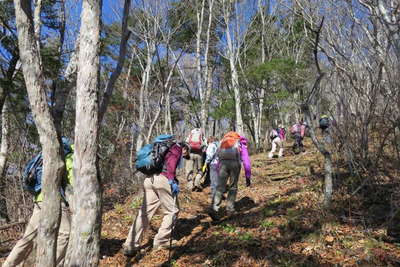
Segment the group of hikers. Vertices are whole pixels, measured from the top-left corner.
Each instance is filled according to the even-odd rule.
[[[251,165],[248,148],[248,141],[245,137],[234,131],[227,132],[220,141],[212,135],[206,139],[201,129],[194,128],[184,140],[176,140],[174,136],[165,134],[156,137],[153,142],[144,146],[137,154],[135,165],[136,169],[146,175],[143,182],[144,193],[142,205],[131,227],[127,238],[123,246],[123,252],[125,256],[130,257],[134,256],[140,251],[143,234],[149,226],[151,220],[158,208],[162,207],[164,216],[160,227],[153,240],[153,250],[176,247],[177,241],[172,239],[172,233],[179,213],[178,194],[180,190],[180,184],[177,178],[177,168],[182,165],[184,159],[185,167],[184,171],[187,182],[187,188],[191,191],[201,191],[204,185],[205,176],[209,177],[210,190],[209,207],[206,212],[214,222],[220,220],[223,213],[221,207],[222,201],[226,192],[226,215],[231,215],[235,213],[235,202],[238,189],[238,183],[242,164],[244,169],[245,179],[247,187],[251,185]],[[22,265],[33,249],[39,226],[41,205],[43,198],[41,191],[42,156],[39,154],[26,165],[23,177],[23,187],[34,194],[34,210],[23,236],[16,244],[7,258],[3,266],[8,267]],[[63,266],[69,238],[72,209],[69,205],[73,192],[72,186],[73,182],[73,145],[68,138],[63,137],[62,141],[65,156],[67,175],[60,192],[62,196],[62,204],[61,222],[58,232],[56,262],[57,266]],[[272,148],[268,155],[271,159],[279,146],[278,157],[283,156],[283,143],[286,137],[286,130],[281,126],[270,131],[269,136],[271,140]],[[304,152],[303,140],[307,125],[301,120],[289,129],[295,140],[293,148]]]
[[[284,150],[284,143],[286,139],[286,132],[285,128],[281,125],[276,128],[272,128],[269,133],[269,137],[271,144],[271,150],[268,154],[268,158],[273,158],[276,151],[279,146],[278,157],[282,157]],[[308,126],[301,118],[299,121],[290,127],[290,132],[294,140],[293,144],[292,149],[295,154],[299,154],[301,152],[305,152],[303,141],[304,137],[305,137]],[[319,120],[319,128],[321,129],[321,133],[326,137],[329,132],[328,130],[330,126],[332,120],[326,115],[322,115]]]

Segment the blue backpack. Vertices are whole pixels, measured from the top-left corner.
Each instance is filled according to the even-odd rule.
[[[38,195],[41,190],[42,177],[43,169],[43,162],[42,153],[39,153],[32,159],[25,166],[22,178],[23,184],[23,188],[29,192],[33,195]],[[72,149],[71,144],[68,138],[62,136],[62,143],[65,157],[68,153],[72,153]],[[63,195],[63,189],[62,192]]]
[[[147,144],[138,151],[135,165],[136,169],[144,174],[149,175],[157,174],[162,172],[163,167],[164,163],[164,158],[167,153],[169,149],[175,142],[174,136],[172,135],[163,134],[156,137],[151,144]]]

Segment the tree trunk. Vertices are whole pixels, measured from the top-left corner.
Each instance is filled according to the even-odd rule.
[[[333,174],[332,167],[332,159],[330,151],[326,148],[324,144],[318,140],[314,131],[314,128],[310,126],[309,129],[310,136],[315,146],[324,157],[325,182],[324,183],[324,207],[328,208],[331,203],[333,191],[333,183],[332,176],[333,178],[332,172]],[[302,107],[302,109],[307,125],[312,125],[312,118],[310,110],[308,105],[304,104]]]
[[[74,190],[73,205],[74,209],[73,213],[70,239],[65,266],[98,266],[99,260],[101,223],[101,191],[97,160],[98,142],[98,115],[99,69],[100,29],[101,5],[101,0],[84,0],[82,5],[80,39],[78,59],[77,91],[76,102],[75,148],[74,155]]]
[[[6,177],[5,173],[7,160],[8,156],[9,138],[9,129],[10,125],[9,118],[9,111],[8,106],[9,106],[7,98],[3,105],[2,114],[2,118],[1,122],[2,126],[1,131],[2,132],[1,137],[0,160],[0,217],[0,223],[6,222],[10,221],[8,216],[6,198],[1,197],[5,195]]]
[[[114,71],[111,75],[107,83],[103,98],[101,104],[99,111],[99,127],[100,127],[110,99],[114,89],[114,86],[122,70],[125,61],[126,55],[127,46],[130,35],[130,31],[128,31],[128,20],[131,2],[131,0],[125,0],[124,5],[122,21],[122,33],[120,45],[119,50],[119,55],[117,65]]]
[[[237,70],[236,62],[238,55],[237,47],[234,47],[232,36],[231,37],[230,22],[231,10],[230,3],[226,3],[226,1],[223,1],[224,5],[224,19],[226,26],[225,30],[228,48],[228,57],[230,65],[231,77],[231,85],[234,91],[235,103],[235,108],[236,120],[235,129],[240,135],[244,135],[244,130],[242,117],[241,110],[241,102],[239,86],[239,82]]]
[[[197,89],[199,93],[201,103],[203,100],[204,96],[203,87],[201,61],[201,39],[203,24],[204,14],[204,10],[205,0],[201,0],[201,7],[197,8],[197,12],[196,16],[197,20],[197,24],[196,43],[196,50],[195,55],[196,59],[197,77]]]
[[[38,232],[36,266],[54,266],[56,257],[56,241],[60,212],[60,200],[59,187],[65,168],[64,163],[61,157],[61,147],[57,137],[56,128],[49,109],[46,96],[43,73],[40,62],[40,57],[34,34],[31,3],[30,1],[14,0],[15,11],[16,15],[16,23],[18,34],[18,42],[24,77],[32,110],[34,119],[39,133],[43,156],[43,175],[42,186],[43,200],[40,224]]]
[[[209,61],[210,39],[212,23],[213,13],[214,0],[209,0],[208,2],[209,8],[209,12],[208,25],[206,35],[205,53],[204,58],[204,66],[205,72],[204,76],[206,80],[206,89],[205,93],[204,98],[201,105],[201,128],[203,129],[204,133],[207,133],[206,130],[208,122],[208,118],[209,104],[211,96],[212,86],[212,68],[210,65]]]
[[[154,40],[149,40],[147,47],[147,56],[145,68],[142,75],[142,82],[140,90],[139,99],[139,119],[138,124],[139,128],[139,132],[136,145],[136,151],[139,151],[143,144],[144,138],[144,128],[146,121],[145,103],[148,97],[148,87],[150,78],[151,68],[153,57],[155,50],[155,45]]]

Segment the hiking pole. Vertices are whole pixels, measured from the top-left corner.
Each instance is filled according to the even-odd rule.
[[[168,258],[168,262],[170,266],[171,263],[171,257],[172,241],[173,235],[175,227],[176,222],[177,220],[177,216],[174,215],[171,231],[170,238],[169,253]],[[176,204],[177,199],[177,195],[175,195],[174,197],[174,201]]]

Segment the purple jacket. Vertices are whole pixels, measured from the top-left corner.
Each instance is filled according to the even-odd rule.
[[[251,177],[251,164],[249,155],[247,147],[247,143],[248,143],[247,139],[245,137],[241,137],[240,140],[241,147],[240,151],[240,155],[245,172],[245,177],[248,179],[252,178]]]
[[[176,176],[176,169],[178,165],[182,155],[182,147],[176,144],[174,144],[169,150],[166,155],[165,158],[163,171],[160,173],[163,175],[169,180],[173,180]]]

